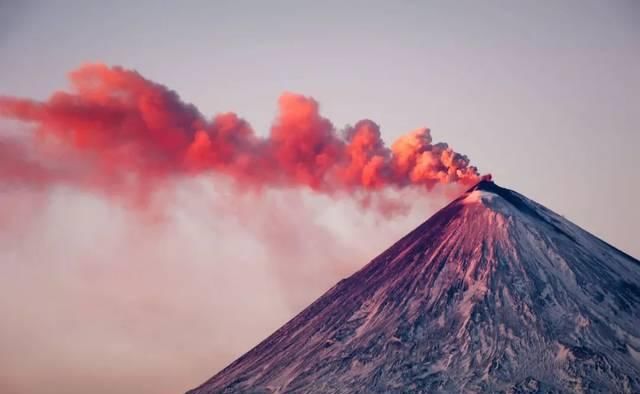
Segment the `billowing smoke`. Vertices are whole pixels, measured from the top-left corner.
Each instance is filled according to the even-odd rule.
[[[234,113],[224,113],[207,120],[194,105],[183,102],[175,92],[145,78],[135,71],[92,63],[70,73],[71,92],[57,91],[46,101],[0,96],[0,117],[25,123],[36,130],[38,146],[20,147],[11,141],[0,144],[1,180],[45,186],[49,183],[67,182],[114,193],[135,189],[145,195],[159,183],[176,176],[195,175],[212,171],[229,176],[240,186],[256,189],[267,187],[306,187],[320,193],[357,195],[366,204],[369,193],[385,189],[399,189],[412,186],[430,189],[439,184],[471,184],[478,180],[478,172],[464,155],[456,152],[444,143],[433,143],[429,128],[421,128],[401,137],[388,148],[381,138],[379,126],[371,120],[362,120],[340,132],[320,113],[318,104],[313,98],[286,92],[279,99],[279,112],[267,136],[258,136],[247,122]]]
[[[126,69],[91,64],[71,73],[72,88],[67,92],[57,92],[45,101],[0,96],[0,316],[0,348],[6,356],[0,386],[1,393],[28,393],[52,386],[65,393],[158,393],[185,392],[245,352],[339,280],[355,271],[446,201],[444,192],[421,198],[423,192],[442,183],[446,192],[479,179],[477,170],[445,144],[433,144],[428,129],[417,129],[387,147],[375,122],[366,119],[340,130],[320,114],[316,100],[287,92],[280,97],[278,114],[269,132],[255,133],[248,123],[232,112],[208,119],[172,91]],[[399,211],[407,213],[380,224],[381,215]]]

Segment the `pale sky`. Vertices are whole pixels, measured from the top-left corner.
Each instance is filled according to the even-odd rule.
[[[481,170],[493,173],[498,183],[532,197],[630,253],[640,256],[640,243],[637,238],[640,210],[636,202],[640,178],[635,152],[640,144],[637,115],[640,99],[640,5],[635,1],[579,1],[544,2],[431,2],[419,1],[247,2],[195,1],[179,2],[15,1],[2,6],[3,35],[0,42],[0,85],[2,93],[42,98],[66,84],[65,73],[86,61],[101,61],[137,69],[144,75],[177,91],[182,98],[197,105],[206,114],[232,110],[247,118],[258,131],[266,129],[272,120],[278,95],[287,89],[316,97],[325,113],[338,127],[367,117],[379,122],[388,140],[421,125],[431,126],[435,139],[445,141],[468,155]]]
[[[366,117],[378,122],[387,141],[420,126],[430,127],[435,141],[445,141],[464,154],[483,172],[492,172],[497,183],[534,199],[637,258],[640,254],[640,204],[640,167],[636,162],[640,145],[640,2],[632,0],[604,1],[389,1],[228,1],[5,1],[0,2],[0,94],[42,98],[66,86],[66,73],[85,62],[99,61],[135,69],[146,77],[169,87],[208,116],[231,110],[246,118],[260,134],[266,134],[275,113],[277,97],[284,91],[299,92],[319,100],[322,113],[340,127]],[[73,203],[54,207],[48,216],[92,218],[91,202],[80,210]],[[286,311],[233,350],[244,349],[286,320]],[[219,359],[222,365],[200,365],[194,385],[240,354],[231,353]],[[166,336],[189,335],[188,323],[176,324]],[[9,268],[3,261],[6,271],[21,277],[27,286],[33,278]],[[14,375],[8,386],[18,394],[21,383]],[[51,235],[30,235],[29,240],[52,240]],[[108,226],[104,212],[96,202],[100,222]],[[182,221],[181,234],[187,237],[191,224]],[[394,237],[411,229],[394,226]],[[43,232],[53,222],[40,218]],[[17,267],[22,252],[11,251]],[[67,231],[63,222],[55,222],[59,233]],[[7,297],[19,297],[20,292],[5,291]],[[120,391],[128,393],[138,380]],[[24,371],[34,364],[27,357]],[[75,353],[69,360],[85,360]],[[197,327],[215,327],[215,321]],[[181,381],[175,387],[190,387]],[[186,311],[180,316],[194,318]],[[379,240],[391,244],[395,239]]]

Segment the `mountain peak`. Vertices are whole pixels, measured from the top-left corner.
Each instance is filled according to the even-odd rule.
[[[481,202],[488,206],[493,198],[497,196],[513,204],[521,207],[526,199],[522,196],[518,197],[518,194],[508,189],[499,186],[492,180],[492,176],[489,174],[481,177],[480,181],[466,191],[458,200],[462,200],[464,204],[470,203]]]
[[[479,179],[481,180],[468,190],[468,191],[481,190],[491,191],[493,188],[497,187],[494,182],[491,174],[486,174]]]
[[[492,193],[504,197],[505,195],[515,193],[508,189],[499,186],[492,180],[492,175],[488,174],[481,177],[480,181],[470,188],[468,189],[466,193],[471,193],[475,191],[482,191]]]
[[[640,393],[640,262],[610,246],[559,215],[516,192],[497,185],[485,178],[377,257],[359,271],[339,283],[259,345],[190,393],[196,394],[258,392],[270,393],[421,392],[439,393],[462,392],[617,392]]]
[[[564,218],[532,200],[512,190],[499,186],[492,180],[491,175],[484,175],[478,183],[466,191],[459,199],[453,202],[461,201],[466,204],[480,202],[487,208],[507,214],[519,213],[539,221],[541,225],[544,223],[556,226],[561,222],[565,222]],[[573,225],[569,221],[565,224]],[[565,227],[561,223],[560,227]]]

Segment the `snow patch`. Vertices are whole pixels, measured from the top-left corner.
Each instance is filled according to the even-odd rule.
[[[557,353],[556,354],[555,361],[559,363],[563,363],[569,360],[569,361],[573,361],[574,357],[569,348],[561,344],[558,344],[559,349]]]
[[[496,194],[482,190],[475,190],[468,194],[462,201],[463,204],[472,204],[476,203],[489,202],[498,196]]]
[[[627,344],[627,348],[629,352],[629,353],[636,361],[640,362],[640,351],[638,351],[631,346]]]
[[[474,190],[465,197],[462,201],[463,204],[490,203],[494,199],[500,197],[497,194],[489,192],[485,190]]]

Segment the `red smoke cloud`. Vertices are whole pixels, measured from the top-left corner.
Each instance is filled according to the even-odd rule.
[[[429,129],[421,128],[401,137],[388,148],[381,139],[379,126],[371,120],[362,120],[339,135],[331,122],[320,114],[318,103],[311,98],[292,93],[284,93],[279,100],[279,113],[267,137],[257,136],[247,122],[233,113],[219,114],[209,121],[192,105],[182,101],[174,91],[144,78],[139,72],[93,63],[70,73],[71,92],[55,92],[46,102],[5,96],[0,97],[0,117],[21,121],[35,126],[41,143],[61,144],[69,152],[54,163],[26,157],[22,150],[0,144],[0,179],[7,181],[41,185],[61,181],[97,186],[110,192],[132,184],[146,188],[171,177],[213,171],[227,174],[243,185],[259,187],[307,187],[322,193],[364,193],[385,188],[423,187],[428,190],[438,184],[458,183],[466,185],[479,181],[478,169],[469,165],[467,157],[454,151],[444,143],[433,144]],[[84,168],[69,171],[71,160]]]

